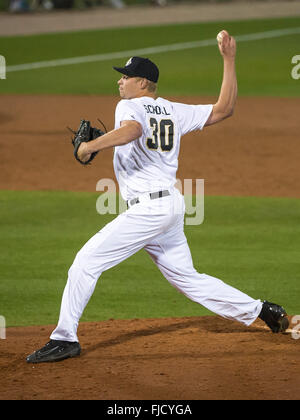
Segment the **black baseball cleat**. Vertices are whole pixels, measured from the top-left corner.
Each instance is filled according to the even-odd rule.
[[[77,342],[60,341],[56,340],[50,340],[45,346],[38,350],[33,353],[26,358],[27,363],[34,363],[53,362],[57,362],[65,359],[74,357],[79,356],[81,352],[81,348],[79,343]]]
[[[269,327],[273,333],[277,333],[284,332],[289,327],[289,323],[286,312],[283,307],[273,303],[264,300],[263,304],[262,309],[258,317],[263,320]]]

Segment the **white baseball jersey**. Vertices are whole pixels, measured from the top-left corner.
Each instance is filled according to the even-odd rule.
[[[141,124],[143,132],[141,137],[125,145],[115,147],[114,160],[114,169],[119,184],[122,197],[126,200],[136,197],[141,193],[158,191],[175,186],[181,137],[188,132],[196,130],[202,130],[212,111],[212,105],[190,105],[172,102],[162,98],[141,97],[129,100],[121,100],[116,107],[115,116],[115,129],[119,128],[123,120],[134,120]]]

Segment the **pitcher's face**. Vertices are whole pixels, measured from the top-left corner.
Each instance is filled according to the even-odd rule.
[[[144,92],[142,88],[142,79],[137,77],[130,77],[126,75],[122,75],[121,80],[120,78],[118,82],[120,95],[122,99],[132,99],[138,97],[143,96]]]

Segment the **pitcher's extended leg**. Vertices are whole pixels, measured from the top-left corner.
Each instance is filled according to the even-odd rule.
[[[171,284],[190,299],[200,304],[215,313],[225,318],[238,321],[246,325],[250,325],[259,316],[262,306],[262,301],[254,299],[242,292],[228,285],[219,279],[209,275],[198,273],[194,267],[189,247],[182,228],[178,225],[166,234],[161,235],[145,248],[164,276]]]

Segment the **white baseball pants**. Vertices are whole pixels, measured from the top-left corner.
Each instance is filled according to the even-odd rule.
[[[184,199],[177,189],[173,189],[170,196],[150,200],[149,194],[141,195],[139,203],[134,205],[114,219],[90,239],[78,253],[68,273],[68,280],[63,295],[58,325],[51,335],[51,340],[78,341],[77,330],[80,318],[94,290],[101,273],[118,264],[144,247],[164,276],[173,286],[190,299],[202,305],[211,311],[225,318],[238,321],[249,326],[258,316],[262,307],[262,302],[254,299],[214,277],[198,273],[194,268],[190,250],[184,232]]]

